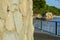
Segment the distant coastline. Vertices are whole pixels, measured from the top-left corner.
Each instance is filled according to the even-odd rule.
[[[60,17],[60,16],[53,15],[55,16],[52,17],[56,18]]]

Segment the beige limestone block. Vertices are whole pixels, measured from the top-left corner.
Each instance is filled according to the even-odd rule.
[[[0,19],[0,32],[4,32],[4,20]]]
[[[7,31],[16,31],[14,21],[13,17],[13,13],[11,12],[10,11],[6,19],[6,24],[5,22],[6,26],[5,27]]]
[[[4,32],[3,35],[3,40],[19,40],[19,37],[17,33],[15,32]]]
[[[5,19],[7,15],[7,0],[0,0],[0,17],[3,19]]]
[[[23,20],[24,18],[23,23],[24,25],[23,26],[25,29],[25,36],[26,40],[34,40],[33,36],[34,30],[33,23],[33,19],[32,14],[33,16],[32,6],[32,2],[33,4],[32,0],[23,0],[25,1],[21,0],[20,6],[20,10],[23,15]],[[25,11],[24,12],[24,10],[25,10]]]
[[[3,0],[0,0],[0,4],[2,4],[3,3],[3,5],[0,6],[2,9],[0,11],[1,16],[0,16],[1,18],[5,18],[6,19],[6,24],[5,24],[6,26],[5,26],[6,27],[6,31],[5,32],[3,32],[3,40],[19,40],[20,39],[20,40],[35,40],[33,39],[33,32],[34,32],[34,29],[32,23],[33,20],[32,20],[32,15],[34,14],[32,13],[32,0],[8,0],[8,4],[7,1],[5,1],[5,0],[3,1]],[[8,9],[9,9],[9,12],[8,15],[7,14],[5,14],[7,10],[7,6],[9,7]],[[6,3],[6,8],[4,3]],[[19,6],[19,9],[18,9],[18,6]],[[5,18],[5,16],[7,17]],[[18,2],[18,1],[20,1]],[[18,11],[20,11],[18,12]],[[1,2],[2,1],[2,2]],[[5,1],[5,2],[4,1]],[[3,2],[4,2],[4,3]],[[20,3],[19,3],[20,2]],[[20,12],[20,13],[19,13]],[[6,32],[7,31],[7,32]]]
[[[16,11],[13,13],[14,17],[14,21],[17,33],[20,33],[21,29],[22,31],[23,29],[22,30],[23,24],[22,14],[18,11]]]
[[[20,0],[19,7],[19,11],[24,15],[22,16],[27,16],[27,12],[26,14],[27,11],[27,8],[26,3],[27,5],[27,0]]]
[[[28,29],[27,34],[27,40],[34,40],[33,36],[34,32],[33,21],[33,16],[32,18],[33,13],[32,8],[32,2],[33,4],[32,0],[28,0],[30,1],[27,1],[27,8],[28,20],[29,21],[28,24],[27,31]]]
[[[22,27],[22,31],[21,29],[19,35],[20,40],[26,40],[25,31],[25,27]]]
[[[3,38],[3,32],[0,32],[0,40],[4,39]]]
[[[2,36],[4,31],[4,20],[0,19],[0,40],[2,40]]]
[[[8,3],[8,7],[10,8],[7,8],[11,11],[13,11],[18,10],[19,0],[9,0]]]
[[[34,35],[34,29],[32,21],[32,18],[29,18],[31,19],[27,19],[29,20],[27,29],[25,30],[27,30],[26,37],[27,35],[27,40],[34,40],[33,33]]]

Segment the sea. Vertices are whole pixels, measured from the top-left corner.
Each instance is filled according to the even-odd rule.
[[[40,20],[35,20],[33,23],[35,30],[37,30],[41,31],[41,30],[46,32],[47,33],[55,34],[60,36],[60,18],[53,18],[52,20],[48,21],[44,20],[46,21]]]

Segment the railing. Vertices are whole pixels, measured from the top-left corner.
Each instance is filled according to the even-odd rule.
[[[37,19],[34,19],[33,26],[34,24],[35,30],[40,30],[40,31],[52,34],[59,36],[60,36],[60,22],[54,21],[49,21]]]

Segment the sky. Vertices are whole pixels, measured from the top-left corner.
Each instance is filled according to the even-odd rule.
[[[54,6],[60,9],[60,0],[46,0],[46,4],[48,4],[50,6]]]

